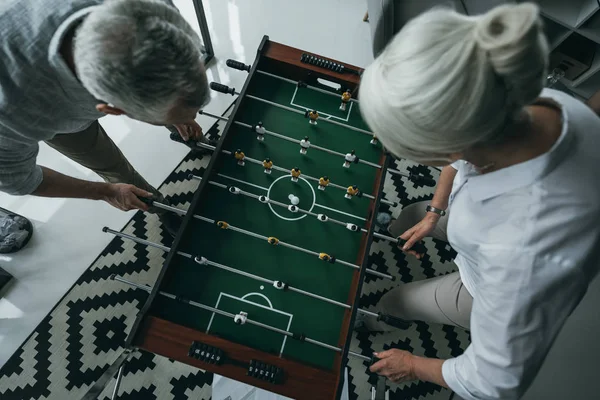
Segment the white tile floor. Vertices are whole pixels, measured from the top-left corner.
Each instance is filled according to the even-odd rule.
[[[28,247],[13,255],[0,257],[0,265],[16,277],[16,282],[0,301],[0,367],[5,362],[108,243],[112,237],[100,231],[104,225],[119,229],[131,218],[133,212],[123,213],[101,202],[11,196],[0,193],[0,206],[26,216],[34,223],[35,233]],[[232,58],[248,63],[253,61],[257,47],[263,35],[267,34],[273,40],[357,65],[366,66],[372,59],[368,24],[361,22],[367,6],[365,0],[205,0],[204,3],[216,56],[210,67],[209,79],[240,88],[247,74],[225,67],[225,59]],[[166,129],[143,124],[123,117],[105,117],[101,122],[109,134],[140,173],[153,185],[158,185],[165,179],[186,153],[185,147],[170,141]],[[42,144],[38,160],[40,164],[81,179],[100,180],[97,176]],[[230,96],[216,95],[206,110],[219,115],[231,101]],[[191,0],[175,0],[183,15],[197,28],[197,24]],[[199,117],[198,121],[206,130],[213,121],[206,117]]]

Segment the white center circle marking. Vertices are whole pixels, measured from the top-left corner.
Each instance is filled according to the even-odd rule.
[[[303,214],[302,216],[294,218],[285,217],[277,213],[274,209],[271,203],[267,203],[272,212],[278,217],[284,220],[291,221],[301,220],[307,216],[307,214]],[[298,179],[306,183],[311,190],[313,197],[312,205],[308,211],[312,211],[315,206],[316,202],[316,194],[312,186],[305,178],[299,177]],[[267,193],[267,197],[270,198],[270,194],[273,187],[279,180],[288,178],[289,180],[290,176],[288,175],[283,175],[273,181],[269,187]]]
[[[260,290],[264,290],[264,286],[262,284],[260,287]]]

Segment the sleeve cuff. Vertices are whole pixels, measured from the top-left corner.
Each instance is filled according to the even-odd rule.
[[[450,389],[452,390],[464,400],[470,400],[474,398],[466,391],[464,387],[459,381],[456,370],[457,366],[458,358],[446,359],[442,365],[442,375],[444,380]]]
[[[460,160],[453,162],[453,163],[449,165],[456,170],[459,170],[459,163],[463,161],[461,160]]]
[[[39,187],[43,180],[43,173],[42,168],[38,165],[36,165],[35,168],[29,176],[28,178],[23,184],[17,191],[22,194],[31,194]]]

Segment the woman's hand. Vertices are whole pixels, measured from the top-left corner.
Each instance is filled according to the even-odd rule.
[[[153,194],[130,184],[116,183],[118,184],[108,184],[108,188],[107,193],[104,198],[105,201],[115,207],[123,211],[126,211],[134,209],[140,209],[146,211],[150,207],[137,197],[151,198]]]
[[[435,228],[440,218],[440,215],[433,213],[427,213],[427,215],[418,223],[401,235],[400,238],[405,240],[407,242],[400,248],[406,253],[413,255],[418,259],[422,258],[422,254],[412,249],[413,246],[425,237],[430,235]]]
[[[181,124],[175,124],[173,125],[177,130],[184,141],[193,140],[199,141],[203,138],[203,134],[202,129],[196,121],[190,121],[192,122]]]
[[[370,371],[386,377],[392,382],[397,383],[408,381],[412,381],[417,379],[414,369],[414,356],[410,353],[406,351],[398,349],[392,349],[374,354],[380,360],[370,367]]]

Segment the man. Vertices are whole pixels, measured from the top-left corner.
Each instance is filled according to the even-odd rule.
[[[148,210],[148,206],[137,197],[163,197],[139,175],[99,124],[98,119],[107,114],[122,115],[156,125],[173,125],[185,140],[202,138],[202,130],[193,119],[198,111],[209,99],[207,80],[200,52],[202,46],[198,36],[170,2],[155,0],[4,0],[0,5],[0,190],[10,194],[102,200],[122,210],[139,209]],[[39,141],[43,141],[66,156],[97,173],[104,179],[104,183],[86,181],[67,176],[36,163]],[[160,217],[169,233],[175,233],[178,227],[178,218],[164,212]]]

